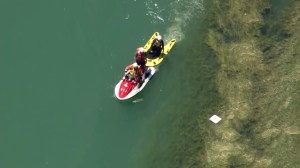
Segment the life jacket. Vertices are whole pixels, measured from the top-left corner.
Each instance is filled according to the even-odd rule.
[[[129,75],[133,76],[137,76],[137,70],[132,66],[131,68],[130,66]]]

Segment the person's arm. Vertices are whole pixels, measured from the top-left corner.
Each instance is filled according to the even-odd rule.
[[[127,65],[125,69],[125,72],[129,72],[130,68],[131,70],[132,65]]]
[[[149,50],[148,48],[147,54],[152,50],[155,40],[153,40],[151,44]]]
[[[150,48],[152,48],[155,41],[155,39],[154,39],[151,44]]]
[[[164,51],[164,41],[163,40],[161,41],[162,47],[162,51]]]

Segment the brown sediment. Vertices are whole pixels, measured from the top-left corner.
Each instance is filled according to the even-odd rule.
[[[217,75],[217,85],[220,95],[226,102],[222,109],[221,115],[224,119],[218,126],[214,128],[215,134],[209,138],[213,141],[207,142],[206,150],[208,163],[208,167],[300,167],[299,157],[300,137],[294,137],[299,134],[300,118],[300,107],[298,102],[300,95],[300,52],[299,48],[300,40],[300,1],[294,1],[278,20],[267,23],[265,22],[262,14],[271,7],[268,1],[239,1],[231,0],[225,1],[215,0],[214,2],[216,9],[214,28],[210,29],[208,36],[208,45],[212,48],[218,59],[220,65],[220,69]]]

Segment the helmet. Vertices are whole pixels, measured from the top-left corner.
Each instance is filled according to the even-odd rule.
[[[145,49],[142,47],[140,47],[136,49],[137,54],[138,53],[141,52],[145,52]]]
[[[134,68],[138,67],[138,64],[136,62],[132,64]]]
[[[156,39],[160,41],[161,39],[162,41],[162,39],[161,35],[158,35],[157,37],[156,35]]]

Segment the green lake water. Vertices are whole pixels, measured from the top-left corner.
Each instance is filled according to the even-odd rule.
[[[186,149],[205,150],[200,141],[208,141],[205,134],[194,141],[185,141],[182,137],[189,136],[188,132],[193,132],[193,125],[201,125],[204,130],[211,123],[208,119],[221,102],[213,81],[219,65],[205,43],[205,36],[210,25],[208,18],[211,13],[209,6],[210,1],[200,0],[131,0],[120,1],[114,0],[30,0],[26,1],[16,0],[0,0],[0,7],[0,168],[118,168],[169,167],[173,160],[177,167],[185,164],[179,160],[194,152]],[[132,63],[135,49],[144,45],[150,36],[157,31],[161,33],[166,42],[172,38],[176,38],[177,42],[155,75],[142,92],[127,101],[119,101],[114,96],[114,87],[123,75],[125,66]],[[278,8],[282,5],[281,1],[272,1]],[[195,115],[199,117],[199,110],[201,114],[199,120],[194,120]]]
[[[144,138],[151,135],[146,132],[149,125],[149,119],[154,117],[156,112],[163,113],[165,108],[173,107],[174,99],[178,102],[184,98],[182,94],[189,84],[185,76],[179,76],[175,74],[185,70],[190,62],[184,48],[194,40],[198,40],[202,33],[197,30],[193,30],[196,36],[190,33],[191,40],[185,42],[187,28],[195,16],[204,16],[204,6],[202,1],[178,1],[168,0],[163,2],[148,0],[132,0],[128,1],[104,0],[100,1],[88,0],[55,0],[51,1],[45,0],[14,1],[2,0],[0,4],[0,19],[1,23],[0,34],[0,103],[0,167],[7,168],[73,168],[80,167],[89,168],[96,167],[107,168],[134,167],[138,161],[136,155],[142,153],[145,149],[145,145],[139,145]],[[135,48],[142,46],[155,31],[160,32],[167,42],[170,38],[176,38],[178,42],[151,82],[141,93],[131,100],[123,102],[117,100],[114,96],[114,86],[122,76],[125,66],[133,61]]]

